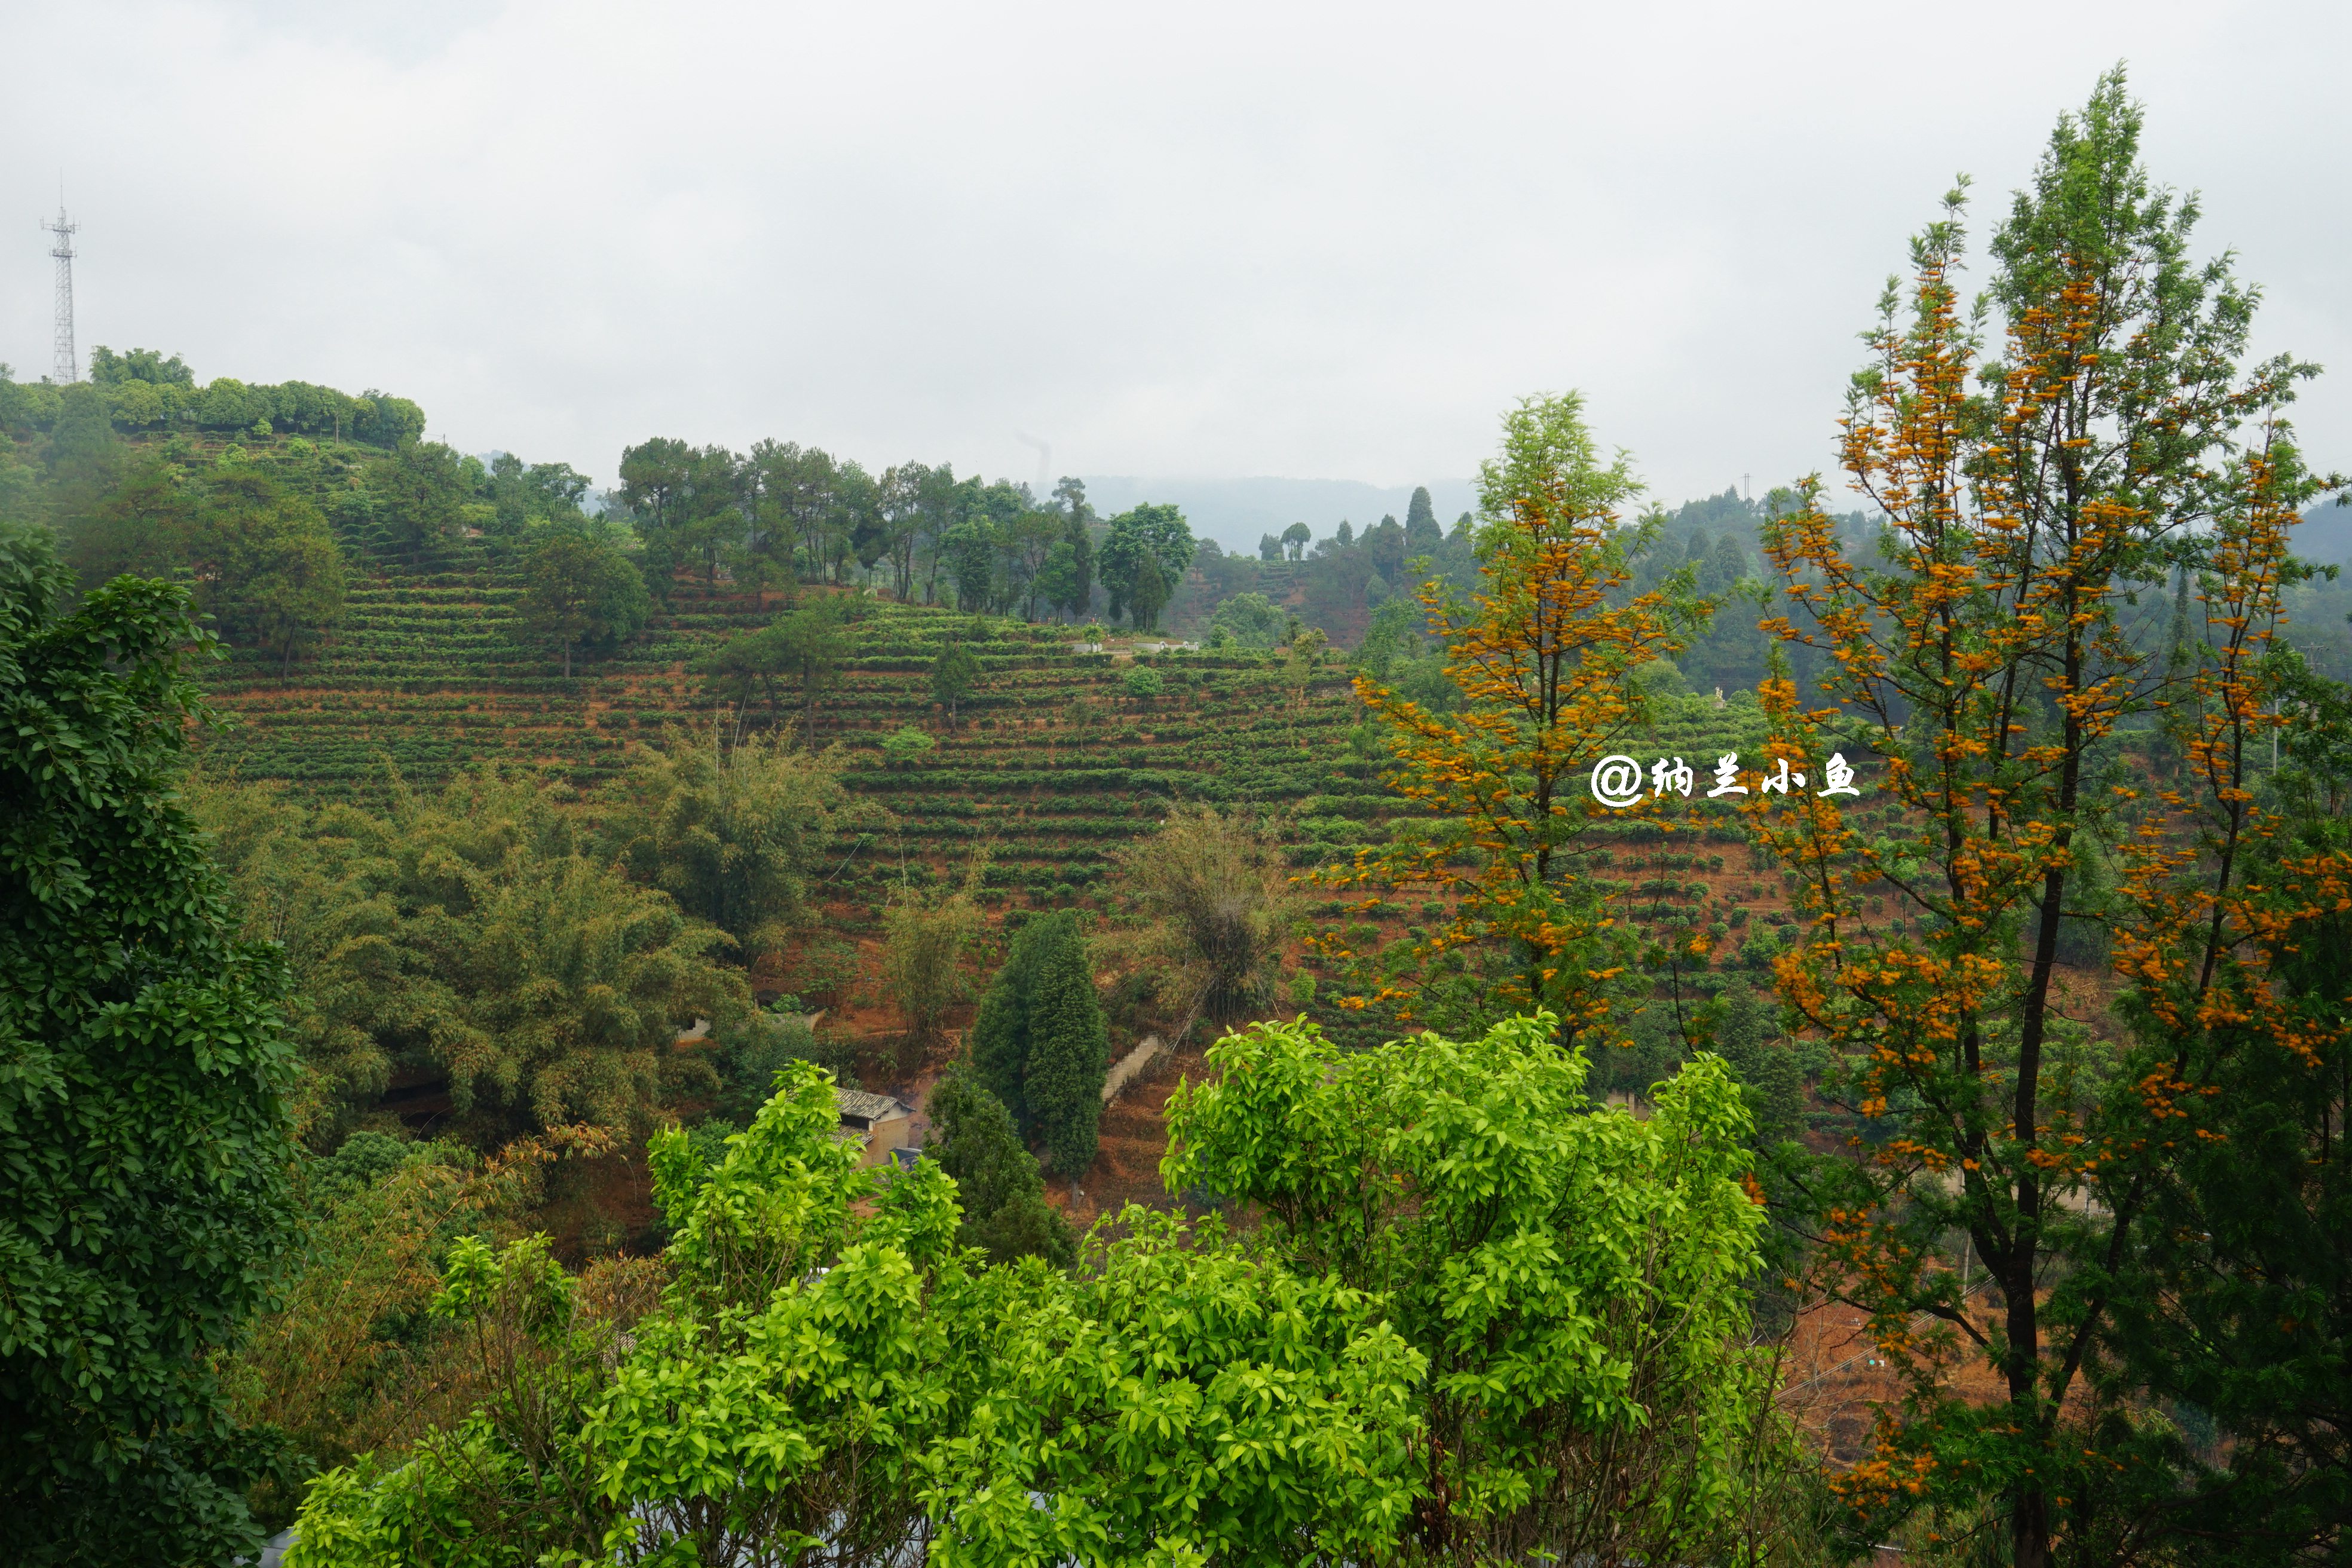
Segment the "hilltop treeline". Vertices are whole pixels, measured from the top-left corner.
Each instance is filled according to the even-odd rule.
[[[745,453],[658,437],[624,450],[614,506],[644,542],[647,581],[666,598],[682,570],[714,589],[722,574],[740,587],[803,581],[877,584],[902,602],[950,603],[973,613],[1080,618],[1098,612],[1150,630],[1195,556],[1195,541],[1176,507],[1147,504],[1101,521],[1087,500],[1082,480],[1065,477],[1048,499],[1036,497],[1029,485],[956,476],[951,466],[910,460],[873,473],[857,462],[788,441],[762,440]]]
[[[20,383],[0,364],[0,430],[50,433],[63,422],[100,418],[121,431],[236,431],[350,439],[373,446],[390,447],[422,437],[425,415],[414,401],[371,390],[354,396],[332,388],[299,381],[254,385],[224,376],[200,386],[182,358],[142,348],[118,354],[101,344],[91,351],[89,382],[62,386],[47,382]]]
[[[607,650],[645,620],[611,563],[625,559],[656,604],[671,603],[681,585],[772,593],[799,583],[869,585],[901,600],[1033,620],[1099,621],[1247,647],[1281,647],[1298,627],[1353,648],[1383,624],[1391,640],[1419,620],[1415,595],[1425,581],[1467,589],[1475,578],[1472,516],[1441,527],[1425,488],[1415,490],[1406,515],[1318,537],[1301,521],[1245,555],[1198,540],[1175,507],[1150,504],[1105,519],[1072,477],[1041,498],[1029,486],[912,459],[878,468],[793,441],[761,440],[745,452],[659,437],[623,449],[617,487],[602,495],[570,464],[469,456],[423,437],[425,412],[411,400],[373,391],[354,396],[304,382],[251,385],[226,376],[203,384],[179,355],[94,349],[87,384],[0,382],[0,513],[48,521],[86,584],[126,570],[189,574],[225,636],[269,649],[288,668],[338,625],[341,581],[355,552],[380,567],[417,568],[457,542],[480,539],[493,559],[520,573],[551,529],[593,535],[604,556],[543,563],[595,584],[599,612],[557,616],[543,640],[564,660]],[[1729,491],[1664,512],[1639,566],[1643,591],[1687,563],[1719,605],[1714,623],[1675,660],[1694,690],[1749,687],[1765,670],[1755,593],[1759,535],[1789,491],[1749,502]],[[257,580],[269,605],[252,604],[244,584]],[[248,477],[231,486],[223,474],[242,464]]]

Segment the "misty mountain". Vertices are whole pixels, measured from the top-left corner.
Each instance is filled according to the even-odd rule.
[[[2352,508],[2330,503],[2314,508],[2303,514],[2301,524],[2292,532],[2289,547],[2297,557],[2318,563],[2341,565],[2352,561]]]

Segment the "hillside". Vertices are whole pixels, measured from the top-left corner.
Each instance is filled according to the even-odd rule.
[[[1344,669],[1327,664],[1308,672],[1268,653],[1130,650],[1077,653],[1069,630],[850,595],[856,603],[841,678],[820,701],[815,742],[851,749],[851,786],[887,805],[899,824],[889,843],[844,847],[852,862],[835,886],[853,896],[908,859],[940,864],[984,837],[995,845],[990,884],[1066,900],[1099,879],[1107,854],[1177,798],[1340,811],[1343,798],[1378,796],[1371,763],[1349,752],[1348,731],[1358,717]],[[697,655],[776,616],[784,600],[680,584],[672,605],[611,658],[582,663],[567,680],[545,654],[519,643],[516,574],[477,541],[463,542],[408,568],[354,539],[345,543],[362,568],[331,645],[284,679],[266,653],[237,649],[205,682],[227,728],[208,743],[208,764],[247,781],[282,780],[320,799],[380,797],[399,779],[428,787],[471,763],[515,763],[589,788],[621,766],[630,746],[723,717],[687,667]],[[952,730],[929,697],[929,668],[950,637],[974,650],[984,674]],[[928,731],[936,748],[914,763],[886,763],[877,742],[907,725]],[[1130,695],[1125,679],[1139,665],[1161,674],[1160,696]]]
[[[891,814],[887,830],[838,845],[826,928],[797,959],[793,986],[840,1001],[873,955],[863,953],[887,884],[951,873],[984,841],[992,893],[1016,905],[1112,908],[1104,879],[1112,855],[1182,798],[1246,805],[1283,814],[1292,865],[1303,870],[1381,838],[1396,804],[1381,782],[1383,757],[1336,658],[1309,668],[1272,652],[1167,650],[1155,639],[1113,639],[1107,652],[1081,653],[1070,628],[894,603],[855,590],[801,589],[841,595],[852,612],[842,673],[816,709],[816,743],[847,748],[849,786]],[[206,743],[207,766],[248,781],[280,780],[312,799],[380,800],[398,781],[428,789],[471,763],[508,763],[590,789],[625,765],[632,747],[730,719],[688,668],[698,655],[781,614],[786,600],[680,580],[668,607],[610,658],[582,662],[567,680],[549,656],[519,638],[519,573],[495,541],[459,539],[410,564],[349,526],[338,530],[355,569],[345,617],[328,646],[284,677],[267,653],[238,648],[205,678],[226,727]],[[1713,926],[1726,939],[1716,967],[1760,964],[1748,915],[1786,917],[1776,879],[1754,877],[1732,815],[1718,803],[1692,801],[1680,833],[1611,818],[1594,824],[1592,872],[1612,882],[1629,923]],[[1664,697],[1653,730],[1623,744],[1642,756],[1683,754],[1703,773],[1721,752],[1757,748],[1762,718],[1751,702]],[[984,673],[952,729],[930,696],[929,669],[950,637],[973,649]],[[1435,911],[1395,907],[1376,925],[1351,925],[1358,938],[1384,942]],[[887,762],[879,742],[908,725],[925,731],[934,748],[915,761]],[[1374,1038],[1395,1021],[1357,1015],[1328,1019],[1341,1035]],[[1660,1063],[1604,1065],[1611,1084],[1640,1087]],[[1350,920],[1339,900],[1307,889],[1309,912],[1323,921]],[[1128,677],[1140,668],[1160,675],[1158,696],[1132,694]],[[777,722],[797,718],[788,689]]]
[[[886,826],[833,846],[819,927],[771,983],[852,1013],[874,970],[877,920],[888,886],[955,873],[984,844],[992,905],[1122,910],[1106,877],[1114,855],[1185,798],[1277,813],[1290,864],[1300,872],[1381,839],[1398,803],[1380,781],[1386,752],[1355,702],[1340,655],[1308,663],[1275,651],[1169,649],[1158,638],[1113,635],[1105,652],[1081,652],[1074,628],[891,602],[862,588],[803,587],[799,594],[834,595],[849,616],[842,670],[816,706],[814,742],[845,748],[845,783],[888,815]],[[796,723],[796,694],[785,680],[778,713],[731,714],[690,670],[698,657],[783,613],[788,599],[684,574],[642,632],[565,678],[553,657],[521,636],[519,538],[468,530],[411,553],[383,531],[382,510],[360,504],[376,448],[243,432],[131,437],[184,473],[247,464],[318,500],[351,572],[346,613],[327,641],[285,672],[271,654],[241,647],[202,676],[225,727],[205,742],[205,764],[218,775],[283,783],[309,800],[380,801],[399,784],[430,789],[470,763],[509,764],[588,790],[626,766],[633,749],[719,723]],[[1586,871],[1613,884],[1623,922],[1642,929],[1714,929],[1714,972],[1688,978],[1698,989],[1743,984],[1775,943],[1751,942],[1760,925],[1786,921],[1777,879],[1754,877],[1729,812],[1698,800],[1676,812],[1696,833],[1605,817],[1594,824]],[[1364,596],[1340,605],[1328,593],[1373,571],[1370,539],[1304,563],[1203,554],[1167,619],[1186,630],[1223,595],[1247,587],[1299,609],[1365,619]],[[1703,773],[1721,752],[1755,750],[1761,720],[1751,700],[1660,695],[1652,730],[1620,742],[1643,759],[1680,753]],[[1370,922],[1309,883],[1303,912],[1370,952],[1443,913],[1435,905],[1392,903]],[[930,698],[931,666],[950,638],[973,650],[982,675],[953,726]],[[1393,1016],[1322,1010],[1336,1034],[1367,1043],[1400,1026]],[[1640,1089],[1666,1063],[1647,1056],[1601,1068],[1610,1086]],[[933,742],[919,757],[889,761],[881,742],[911,726]],[[1297,948],[1288,956],[1324,987],[1341,978]],[[1160,678],[1157,693],[1130,689],[1139,668]]]

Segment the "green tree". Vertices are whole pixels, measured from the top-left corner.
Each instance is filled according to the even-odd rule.
[[[197,601],[232,637],[245,637],[280,655],[282,671],[288,671],[299,648],[316,642],[341,618],[346,580],[341,556],[323,517],[305,498],[288,492],[263,472],[247,468],[218,472],[205,483],[195,514],[190,546],[198,584]]]
[[[878,481],[854,460],[840,464],[835,504],[840,518],[840,532],[847,546],[835,557],[833,581],[837,586],[848,583],[847,565],[853,559],[860,568],[870,573],[887,555],[889,546],[887,525],[882,514],[882,494]]]
[[[1067,541],[1060,541],[1052,544],[1039,571],[1035,583],[1037,597],[1052,610],[1074,614],[1073,605],[1084,603],[1079,597],[1079,555]]]
[[[957,607],[971,615],[984,614],[992,607],[999,581],[996,560],[1000,531],[993,521],[984,517],[974,517],[958,523],[944,535],[940,547],[957,598]]]
[[[1065,911],[1032,919],[1015,933],[1004,962],[983,995],[968,1037],[968,1050],[978,1081],[1011,1111],[1024,1136],[1045,1142],[1050,1168],[1075,1178],[1095,1157],[1101,1089],[1108,1071],[1108,1031],[1097,1001],[1075,915]]]
[[[642,574],[619,547],[581,528],[552,529],[525,559],[521,611],[522,625],[533,639],[560,647],[565,679],[571,676],[574,648],[581,647],[609,647],[631,637],[644,625],[651,607]]]
[[[889,567],[891,593],[901,604],[908,601],[912,590],[915,554],[921,537],[923,519],[922,498],[931,474],[928,465],[909,461],[885,469],[877,481],[876,500],[881,559]]]
[[[796,576],[821,581],[845,549],[838,467],[827,453],[793,443],[761,440],[751,448],[746,476],[753,520],[766,549]]]
[[[382,812],[339,805],[312,813],[278,796],[204,801],[251,931],[284,940],[295,971],[294,1029],[315,1069],[300,1086],[309,1137],[326,1144],[370,1108],[394,1072],[446,1078],[455,1112],[450,1132],[492,1148],[514,1136],[588,1123],[614,1135],[641,1134],[659,1106],[698,1067],[671,1047],[696,1016],[721,1023],[744,1004],[744,980],[715,957],[730,938],[703,919],[689,918],[667,892],[633,880],[614,865],[615,848],[589,837],[590,819],[559,792],[530,778],[474,771],[425,797],[400,789]],[[650,804],[620,789],[607,818],[616,833],[639,828]],[[671,868],[648,851],[648,882]],[[616,853],[637,859],[639,845],[623,838]],[[677,879],[688,894],[705,890],[690,878]]]
[[[1036,1257],[1057,1268],[1066,1268],[1074,1259],[1076,1246],[1066,1219],[1046,1202],[1037,1162],[1023,1142],[1008,1110],[964,1068],[952,1069],[929,1091],[925,1111],[940,1134],[924,1151],[956,1182],[962,1215],[959,1243],[983,1249],[993,1263],[1010,1263],[1023,1257]]]
[[[202,644],[179,588],[119,578],[66,614],[71,582],[43,537],[0,526],[0,1153],[11,1196],[0,1214],[0,1479],[18,1562],[224,1563],[260,1544],[244,1500],[265,1448],[226,1421],[212,1366],[246,1319],[264,1303],[293,1237],[287,1106],[294,1060],[281,1036],[282,962],[268,946],[238,941],[202,837],[173,793],[182,753],[200,710],[179,650]]]
[[[581,515],[591,480],[565,462],[531,463],[522,474],[525,492],[524,512],[527,519],[544,518],[561,522]]]
[[[395,447],[420,439],[425,424],[424,411],[413,401],[370,389],[360,395],[349,432],[357,440],[385,447]]]
[[[268,1310],[254,1321],[223,1375],[239,1420],[283,1433],[298,1458],[254,1495],[255,1510],[268,1525],[288,1522],[299,1502],[304,1467],[326,1468],[415,1441],[436,1422],[461,1419],[472,1392],[452,1372],[448,1329],[429,1318],[439,1263],[459,1237],[486,1222],[512,1221],[532,1184],[517,1178],[532,1164],[519,1158],[493,1164],[456,1142],[401,1139],[365,1130],[349,1137],[331,1154],[299,1160],[294,1183],[304,1199],[299,1265],[283,1279]]]
[[[89,363],[89,380],[95,385],[105,387],[126,382],[139,382],[153,385],[194,386],[194,372],[175,354],[166,358],[158,351],[135,348],[119,355],[102,344],[92,347]]]
[[[1278,645],[1285,630],[1285,615],[1261,593],[1246,592],[1233,595],[1219,604],[1211,619],[1212,634],[1222,632],[1228,642],[1240,647],[1270,650]]]
[[[1028,1005],[1034,989],[1038,935],[1024,940],[1030,928],[1024,927],[1012,939],[1005,959],[983,992],[972,1023],[965,1035],[966,1053],[978,1083],[1007,1108],[1026,1138],[1034,1136],[1034,1121],[1024,1094],[1024,1073],[1032,1042]]]
[[[1074,1181],[1091,1166],[1097,1152],[1101,1097],[1108,1068],[1108,1036],[1075,915],[1065,910],[1030,922],[1045,928],[1028,1003],[1030,1047],[1024,1073],[1024,1100],[1046,1152],[1046,1165]]]
[[[945,708],[950,733],[957,729],[959,705],[970,696],[983,674],[978,659],[963,643],[952,640],[944,647],[933,663],[930,678],[932,699]]]
[[[1005,1306],[1003,1338],[990,1347],[1000,1371],[974,1405],[967,1439],[949,1448],[931,1502],[942,1566],[1061,1562],[1305,1564],[1386,1561],[1416,1504],[1419,1487],[1410,1391],[1424,1363],[1383,1320],[1376,1300],[1329,1277],[1301,1276],[1270,1265],[1213,1221],[1190,1230],[1180,1217],[1130,1206],[1118,1215],[1119,1240],[1088,1244],[1074,1278],[1056,1278],[1034,1265]]]
[[[1101,554],[1100,572],[1110,599],[1109,613],[1114,621],[1123,613],[1130,614],[1138,629],[1156,629],[1157,616],[1183,577],[1195,553],[1195,542],[1181,510],[1173,505],[1146,503],[1113,518]]]
[[[974,485],[956,479],[950,465],[942,464],[921,474],[915,486],[914,504],[917,515],[917,541],[927,565],[923,601],[929,605],[940,601],[940,580],[951,565],[946,542],[948,534],[971,512]]]
[[[1066,476],[1056,484],[1053,498],[1063,507],[1065,521],[1064,540],[1068,549],[1066,577],[1060,580],[1055,604],[1074,618],[1087,613],[1092,602],[1096,567],[1092,526],[1095,513],[1086,497],[1083,480]]]
[[[2315,1027],[2294,1031],[2262,1026],[2263,1020],[2222,1019],[2211,1080],[2212,1136],[2182,1140],[2176,1163],[2151,1194],[2143,1268],[2116,1303],[2102,1348],[2180,1429],[2163,1491],[2136,1522],[2193,1562],[2201,1544],[2208,1558],[2265,1568],[2319,1561],[2352,1530],[2352,1446],[2334,1415],[2352,1394],[2342,1348],[2352,1337],[2344,1281],[2352,1278],[2352,1185],[2341,1127],[2352,1039],[2352,918],[2338,900],[2273,952],[2277,984]],[[2261,790],[2282,831],[2256,847],[2260,882],[2293,889],[2315,863],[2343,866],[2352,855],[2352,688],[2316,676],[2289,654],[2282,765]]]
[[[715,592],[717,569],[730,550],[741,546],[753,532],[752,515],[746,511],[746,489],[757,485],[751,469],[724,447],[696,447],[677,439],[658,437],[625,448],[619,468],[621,500],[635,519],[645,547],[646,584],[655,597],[667,603],[680,565],[700,565],[708,592]]]
[[[535,524],[551,522],[578,528],[588,522],[582,506],[590,484],[588,479],[562,462],[527,465],[512,453],[500,453],[491,460],[484,489],[492,508],[494,531],[506,538],[520,537]]]
[[[809,1064],[794,1064],[747,1132],[728,1141],[715,1167],[685,1131],[663,1132],[651,1148],[656,1199],[674,1227],[662,1308],[622,1332],[533,1241],[496,1251],[476,1239],[455,1248],[435,1310],[457,1327],[486,1398],[461,1427],[322,1478],[309,1491],[289,1568],[357,1568],[457,1549],[480,1563],[631,1556],[706,1563],[763,1561],[782,1542],[820,1543],[832,1561],[874,1565],[927,1556],[945,1568],[1087,1559],[1107,1563],[1371,1561],[1390,1544],[1412,1503],[1410,1388],[1422,1368],[1362,1294],[1334,1280],[1294,1278],[1219,1235],[1134,1209],[1076,1280],[1032,1258],[993,1268],[961,1247],[957,1185],[932,1159],[895,1176],[860,1169],[856,1148],[840,1141],[832,1084]]]
[[[804,744],[814,751],[815,743],[814,731],[819,700],[838,677],[841,662],[847,653],[848,643],[841,601],[830,595],[817,595],[777,621],[768,631],[779,645],[779,666],[796,681],[802,700]]]
[[[1146,553],[1138,558],[1125,583],[1126,607],[1136,629],[1149,631],[1158,630],[1158,616],[1172,594],[1170,580],[1156,555]]]
[[[364,472],[364,510],[373,516],[387,546],[414,565],[427,552],[457,535],[462,525],[460,513],[471,492],[458,454],[445,444],[411,439],[401,443],[391,455],[370,464]]]
[[[667,437],[656,437],[624,449],[619,468],[620,499],[631,513],[648,551],[648,585],[656,599],[668,601],[679,554],[677,538],[688,522],[693,501],[691,488],[692,448],[686,442]]]
[[[838,1037],[821,1040],[808,1016],[796,1012],[797,1001],[782,998],[770,1009],[744,1009],[714,1025],[713,1036],[719,1047],[715,1065],[719,1086],[714,1111],[721,1121],[709,1125],[721,1141],[727,1131],[748,1127],[776,1090],[779,1075],[796,1062],[812,1062],[841,1077],[845,1086],[855,1081],[845,1075],[857,1054],[856,1043]]]
[[[496,454],[488,465],[488,477],[483,486],[492,510],[492,531],[506,537],[518,536],[528,524],[527,494],[523,479],[524,465],[520,458],[509,451]]]
[[[1582,1052],[1560,1044],[1556,1020],[1541,1015],[1501,1022],[1481,1038],[1456,1042],[1430,1034],[1362,1053],[1339,1050],[1309,1024],[1258,1024],[1212,1048],[1210,1080],[1180,1088],[1170,1102],[1166,1184],[1252,1205],[1265,1247],[1301,1277],[1327,1276],[1381,1299],[1385,1321],[1426,1361],[1415,1449],[1426,1474],[1404,1542],[1436,1562],[1768,1562],[1808,1499],[1781,1493],[1780,1478],[1804,1470],[1789,1426],[1774,1413],[1775,1357],[1751,1341],[1746,1281],[1758,1267],[1763,1213],[1743,1187],[1748,1124],[1738,1085],[1717,1059],[1701,1058],[1655,1090],[1651,1117],[1589,1100]]]
[[[688,667],[701,681],[704,690],[725,705],[730,716],[727,731],[731,744],[744,738],[754,698],[763,701],[771,725],[782,725],[780,682],[785,675],[788,647],[772,626],[736,636],[696,657]]]
[[[345,575],[341,554],[329,531],[322,526],[293,531],[275,543],[246,583],[242,617],[262,647],[276,649],[281,659],[281,677],[288,676],[298,654],[319,644],[341,618],[345,601]]]
[[[241,784],[197,773],[184,789],[191,814],[210,838],[213,856],[227,879],[243,938],[278,944],[293,980],[285,1006],[289,1033],[304,1068],[291,1100],[298,1132],[313,1148],[332,1148],[387,1089],[402,1043],[423,1035],[437,1000],[403,942],[400,911],[379,880],[361,874],[379,841],[360,825],[374,820],[349,806],[320,812],[277,784]]]
[[[1055,584],[1046,577],[1046,567],[1057,549],[1070,556],[1066,521],[1054,510],[1031,508],[1014,516],[1003,531],[1001,545],[1005,559],[1008,604],[1017,601],[1024,619],[1035,620],[1041,605],[1051,608]]]
[[[176,466],[151,454],[133,462],[118,485],[88,516],[68,521],[60,531],[61,552],[86,590],[125,574],[151,577],[165,577],[187,561],[195,510],[195,493]]]
[[[96,513],[121,482],[129,459],[129,447],[115,433],[110,415],[99,390],[83,383],[58,391],[57,414],[41,453],[43,489],[49,522],[62,535],[69,535]]]
[[[797,686],[802,703],[803,736],[813,748],[818,702],[835,679],[848,646],[843,611],[833,596],[813,598],[757,631],[739,635],[697,658],[692,667],[735,711],[735,730],[739,738],[751,698],[755,692],[764,697],[772,722],[780,720],[779,681],[790,680]]]
[[[2321,1003],[2281,984],[2273,958],[2304,945],[2310,921],[2339,901],[2352,864],[2325,855],[2263,876],[2260,850],[2283,826],[2252,788],[2283,692],[2273,652],[2289,525],[2316,489],[2278,416],[2313,368],[2284,357],[2242,367],[2255,299],[2221,259],[2189,259],[2196,205],[2154,185],[2138,157],[2142,119],[2116,70],[2057,130],[1993,237],[1990,294],[2005,318],[1999,359],[1980,367],[1979,331],[1960,289],[1962,193],[1913,244],[1914,282],[1883,296],[1874,364],[1856,377],[1842,423],[1846,469],[1887,519],[1876,538],[1852,539],[1808,492],[1766,535],[1797,614],[1770,623],[1782,640],[1827,648],[1815,679],[1885,765],[1878,783],[1901,806],[1889,834],[1854,832],[1828,798],[1758,797],[1755,830],[1789,869],[1809,919],[1775,970],[1784,1002],[1834,1057],[1830,1092],[1881,1130],[1807,1172],[1824,1285],[1864,1311],[1905,1398],[1883,1421],[1874,1460],[1841,1481],[1848,1498],[1881,1524],[1925,1510],[1922,1529],[1999,1531],[2017,1568],[2120,1558],[2178,1493],[2165,1430],[2101,1352],[2118,1301],[2166,1288],[2141,1276],[2155,1199],[2176,1183],[2183,1151],[2232,1134],[2222,1091],[2250,1036],[2312,1043],[2327,1031]],[[2061,942],[2064,925],[2103,927],[2124,987],[2125,1041],[2080,1019]],[[1766,688],[1777,752],[1817,758],[1837,743],[1780,679]],[[2176,563],[2191,568],[2200,635],[2183,664],[2168,668],[2164,587]],[[1855,890],[1884,878],[1918,919],[1897,935],[1857,910]],[[2147,739],[2159,728],[2193,766],[2151,791]],[[1962,1394],[1953,1373],[1972,1360],[2000,1379],[1997,1401]],[[2125,868],[2111,889],[2096,879],[2109,856]]]
[[[1435,520],[1430,493],[1425,487],[1416,487],[1411,497],[1404,526],[1405,548],[1412,554],[1429,554],[1438,550],[1443,542],[1443,530]]]
[[[1289,559],[1295,562],[1302,560],[1307,547],[1312,538],[1312,530],[1304,521],[1297,521],[1286,528],[1281,536],[1281,542],[1287,552]]]

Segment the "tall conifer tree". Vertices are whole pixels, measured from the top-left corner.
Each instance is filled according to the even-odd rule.
[[[1010,1111],[1025,1137],[1046,1143],[1048,1165],[1058,1173],[1076,1176],[1093,1161],[1108,1047],[1108,1030],[1094,991],[1075,916],[1062,911],[1033,921],[1017,932],[1003,965],[985,993],[971,1033],[970,1049],[975,1076]]]
[[[1025,1097],[1052,1170],[1074,1179],[1091,1164],[1098,1146],[1097,1128],[1107,1068],[1108,1030],[1087,966],[1084,948],[1074,916],[1066,912],[1046,918],[1030,1008],[1031,1042],[1024,1083]]]

